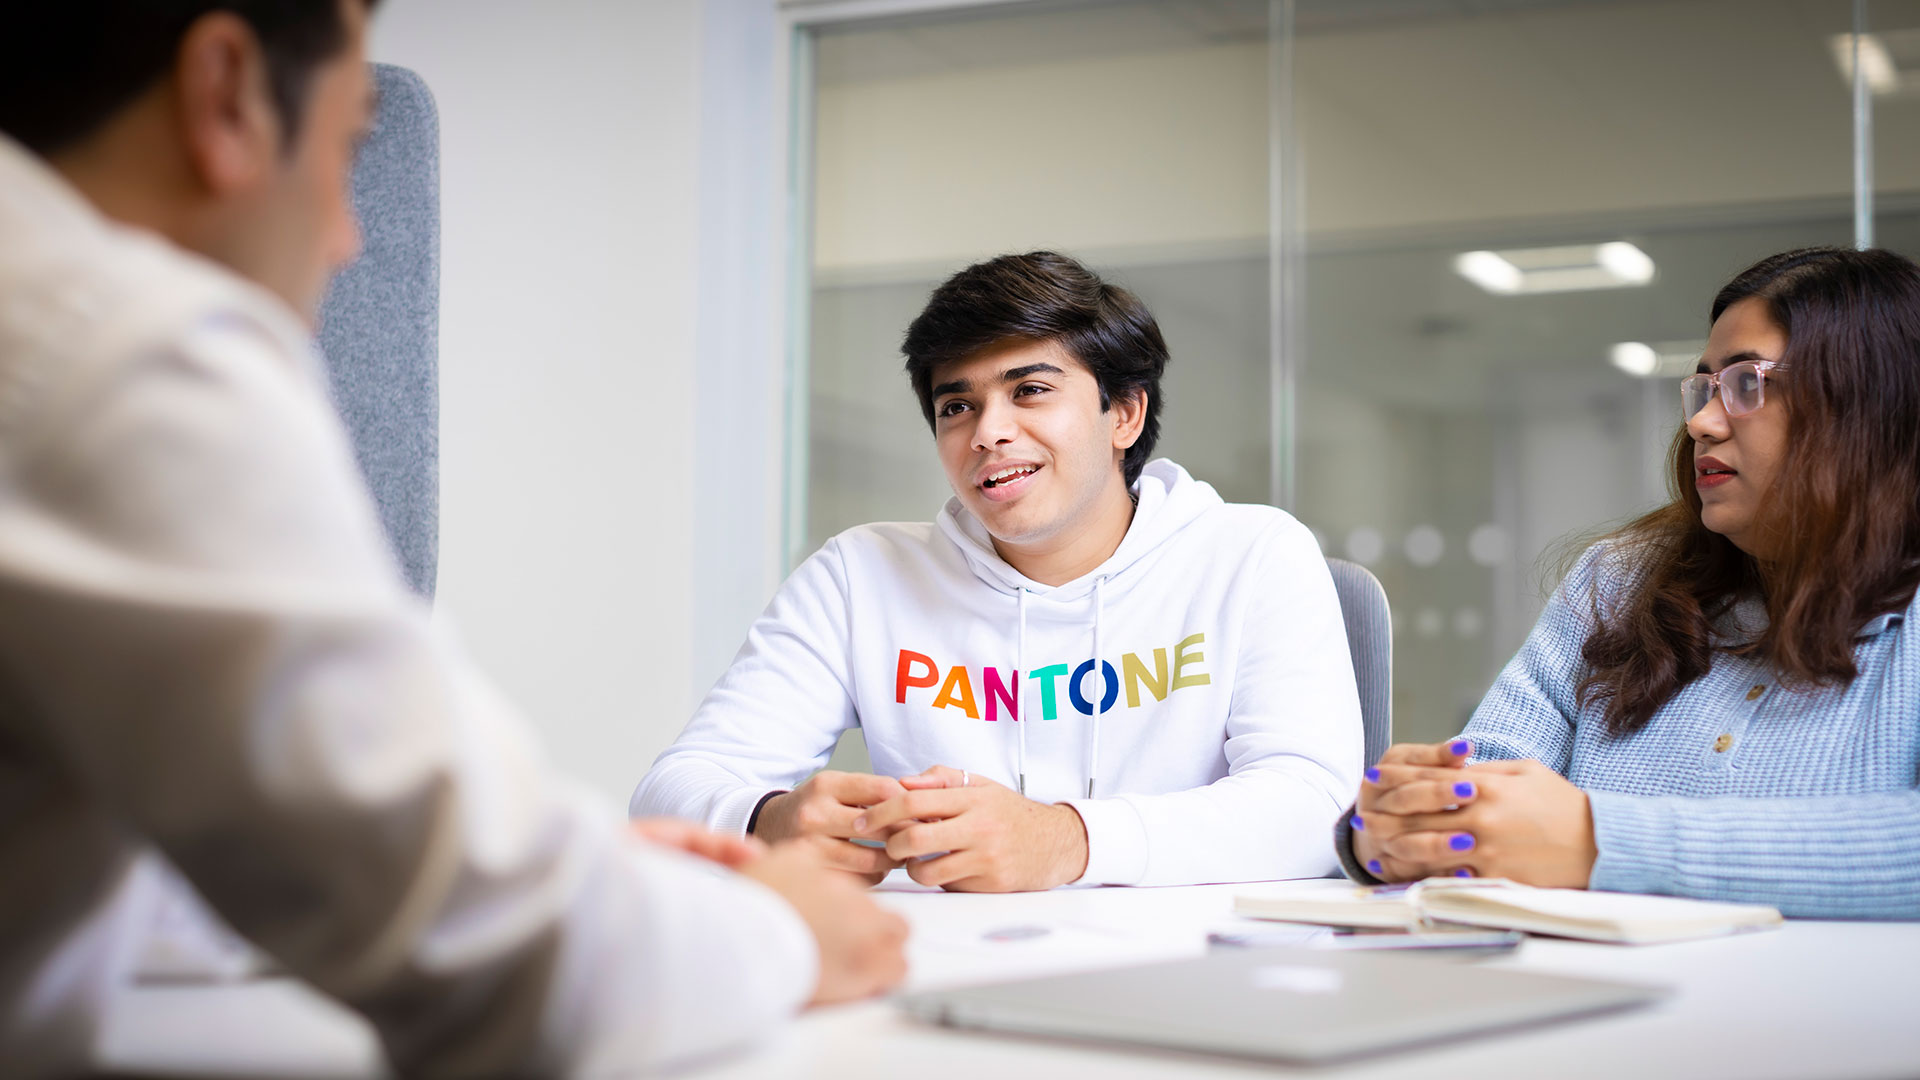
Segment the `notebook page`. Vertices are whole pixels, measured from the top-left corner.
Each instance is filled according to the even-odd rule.
[[[1419,902],[1428,915],[1512,928],[1625,941],[1650,941],[1705,936],[1776,925],[1782,920],[1779,912],[1771,907],[1701,901],[1669,897],[1567,889],[1542,889],[1502,881],[1497,888],[1455,889],[1438,880],[1422,887]]]

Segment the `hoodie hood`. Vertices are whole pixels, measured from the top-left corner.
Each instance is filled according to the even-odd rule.
[[[1032,580],[1000,558],[984,525],[954,497],[949,498],[936,520],[939,530],[960,550],[976,579],[996,591],[1009,594],[1021,592],[1058,601],[1084,600],[1104,578],[1109,589],[1125,586],[1130,569],[1212,508],[1224,503],[1211,484],[1194,479],[1184,468],[1167,458],[1149,461],[1132,488],[1137,500],[1133,519],[1119,547],[1102,564],[1082,577],[1055,587]]]

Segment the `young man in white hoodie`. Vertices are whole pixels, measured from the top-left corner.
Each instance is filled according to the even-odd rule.
[[[730,668],[635,791],[631,811],[688,816],[722,832],[812,843],[835,864],[874,880],[900,865],[919,883],[973,891],[1034,890],[1065,884],[1167,884],[1319,876],[1335,868],[1325,837],[1361,770],[1363,727],[1333,581],[1310,531],[1275,507],[1229,504],[1170,460],[1153,461],[1167,349],[1155,321],[1137,298],[1062,255],[1039,251],[976,264],[938,287],[904,339],[907,369],[954,494],[933,523],[864,525],[837,535],[787,579]],[[862,726],[876,775],[819,772],[844,730]]]

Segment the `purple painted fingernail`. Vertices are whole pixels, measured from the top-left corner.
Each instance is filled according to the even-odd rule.
[[[1367,781],[1375,783],[1379,782],[1380,778],[1379,769],[1370,767],[1366,770],[1365,775]]]
[[[1454,740],[1449,746],[1449,752],[1455,756],[1468,756],[1471,752],[1472,747],[1469,740],[1463,738]]]
[[[1382,874],[1382,866],[1378,859],[1368,860],[1367,867],[1372,873],[1378,875]]]
[[[1364,831],[1365,827],[1362,817],[1356,814],[1351,818],[1350,823],[1352,828],[1357,831]]]
[[[1472,876],[1472,872],[1466,868],[1457,868],[1452,875],[1457,878],[1467,878]]]
[[[1457,783],[1453,787],[1453,791],[1456,796],[1461,797],[1472,797],[1475,792],[1475,785],[1471,782],[1462,781]]]
[[[1449,838],[1449,846],[1452,850],[1464,852],[1473,849],[1475,845],[1475,839],[1470,833],[1456,833]]]
[[[854,825],[855,832],[865,831],[868,825],[868,820],[864,815],[856,818]]]

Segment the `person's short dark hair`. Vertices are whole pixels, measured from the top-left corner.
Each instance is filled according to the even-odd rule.
[[[1162,396],[1159,382],[1170,356],[1161,333],[1148,308],[1130,291],[1107,282],[1074,259],[1048,250],[1000,257],[968,267],[941,284],[908,329],[902,348],[908,374],[930,427],[935,421],[931,381],[939,367],[963,361],[989,347],[1015,340],[1058,343],[1090,370],[1099,385],[1102,410],[1145,391],[1148,401],[1139,438],[1125,453],[1122,469],[1129,487],[1135,482],[1157,443]]]
[[[340,52],[347,42],[341,0],[37,0],[9,13],[0,38],[0,130],[40,155],[52,154],[89,137],[173,70],[182,38],[198,19],[215,11],[230,12],[245,21],[259,39],[265,56],[272,95],[289,147],[300,127],[314,69]],[[371,9],[379,0],[358,0]]]

